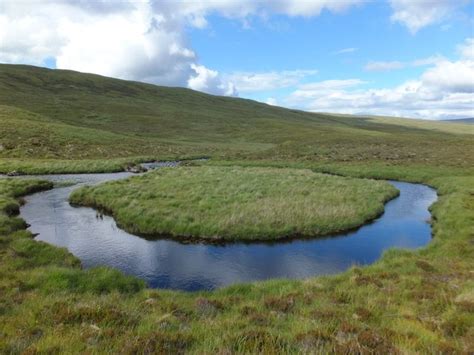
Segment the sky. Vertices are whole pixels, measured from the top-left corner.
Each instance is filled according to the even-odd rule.
[[[244,97],[275,105],[317,112],[411,117],[429,119],[448,119],[474,117],[474,0],[208,0],[145,0],[141,1],[97,0],[2,0],[0,4],[0,63],[28,64],[52,68],[69,69],[168,86],[181,86],[213,94]]]

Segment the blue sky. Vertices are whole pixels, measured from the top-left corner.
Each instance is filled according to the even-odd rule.
[[[0,63],[21,63],[91,72],[114,77],[150,82],[161,85],[182,86],[219,95],[233,95],[278,105],[309,110],[359,114],[389,115],[433,119],[457,118],[474,116],[474,2],[467,0],[396,0],[364,1],[360,0],[252,1],[248,0],[170,1],[115,2],[103,0],[86,3],[66,0],[21,2],[8,0],[0,5]]]
[[[421,75],[428,65],[406,65],[396,70],[368,70],[367,64],[371,62],[395,62],[406,63],[433,57],[444,57],[454,61],[458,56],[455,48],[466,39],[473,36],[473,3],[467,3],[445,21],[422,29],[413,34],[405,25],[391,21],[392,10],[389,3],[381,1],[361,5],[337,15],[326,10],[317,18],[293,18],[280,15],[265,19],[257,17],[250,18],[244,25],[240,19],[230,20],[217,15],[208,17],[209,27],[203,29],[189,28],[189,35],[201,62],[205,65],[223,73],[242,71],[248,73],[293,70],[314,70],[318,73],[305,76],[299,83],[338,79],[359,79],[365,82],[364,88],[382,88],[396,86]],[[292,92],[293,86],[280,89],[266,90],[256,92],[239,90],[239,95],[262,101],[272,97],[281,102]]]

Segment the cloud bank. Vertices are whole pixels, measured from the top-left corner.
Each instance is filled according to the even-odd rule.
[[[419,78],[407,81],[393,88],[375,89],[364,89],[363,85],[368,83],[355,79],[325,81],[302,85],[287,98],[286,105],[300,107],[312,111],[322,111],[352,114],[364,114],[436,119],[445,119],[474,117],[474,38],[469,38],[462,44],[458,46],[459,60],[452,61],[439,57],[434,57],[429,60],[413,61],[412,65],[419,63],[434,63],[431,67],[427,68]],[[385,67],[398,67],[398,65],[386,65]]]

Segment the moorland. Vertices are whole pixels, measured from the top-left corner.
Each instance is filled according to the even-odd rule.
[[[35,179],[0,178],[0,320],[3,326],[0,335],[0,351],[8,353],[33,352],[78,352],[169,353],[296,352],[387,353],[391,352],[468,353],[474,351],[474,285],[472,278],[474,247],[474,126],[386,117],[362,117],[312,113],[275,107],[247,100],[214,96],[179,88],[168,88],[74,72],[15,65],[0,65],[0,171],[4,173],[29,174],[119,171],[142,161],[210,157],[205,166],[191,166],[154,172],[80,192],[73,198],[94,198],[89,204],[116,210],[119,222],[120,201],[100,198],[118,192],[123,199],[135,198],[137,194],[163,193],[163,187],[188,189],[181,178],[190,173],[189,183],[208,181],[206,174],[219,175],[213,186],[224,186],[226,181],[239,182],[228,186],[231,197],[238,198],[246,180],[266,172],[258,192],[266,192],[265,179],[294,175],[303,180],[314,174],[313,184],[343,185],[344,197],[359,196],[355,186],[374,195],[364,194],[370,214],[360,217],[359,224],[380,210],[380,204],[392,193],[382,180],[390,179],[428,184],[437,190],[439,199],[431,208],[433,239],[428,246],[419,250],[389,250],[378,262],[366,267],[355,267],[337,276],[311,278],[306,280],[275,280],[236,285],[210,292],[189,293],[166,290],[148,289],[142,281],[105,267],[82,270],[78,259],[65,250],[35,240],[18,213],[24,195],[53,187],[51,183]],[[154,188],[143,191],[142,180]],[[305,192],[289,187],[289,194]],[[244,228],[233,232],[249,235]]]

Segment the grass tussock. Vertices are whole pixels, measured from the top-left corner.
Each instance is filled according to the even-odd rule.
[[[308,237],[332,233],[356,227],[380,214],[386,201],[396,196],[399,192],[387,182],[337,177],[315,173],[309,170],[229,167],[184,167],[163,169],[140,176],[120,181],[105,183],[95,187],[84,187],[74,191],[70,198],[71,203],[96,207],[113,214],[119,225],[133,233],[152,236],[170,236],[178,238],[222,239],[229,240],[257,240],[287,238],[297,236]]]

